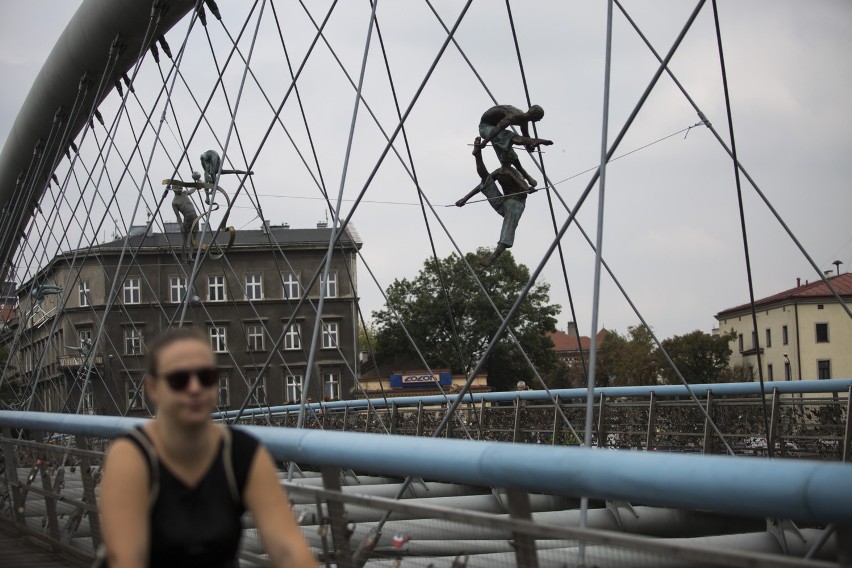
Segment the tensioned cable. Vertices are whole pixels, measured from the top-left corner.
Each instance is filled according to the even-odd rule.
[[[461,250],[455,242],[445,225],[444,225],[426,196],[424,195],[426,201],[433,213],[441,224],[459,254],[466,265],[468,270],[472,275],[487,299],[499,316],[502,317],[502,315],[497,308],[486,289],[479,280],[475,272],[466,260]],[[379,130],[388,142],[391,143],[391,138],[386,132],[366,101],[362,98],[362,102],[372,117]],[[331,53],[341,68],[344,74],[351,84],[355,86],[354,82],[348,74],[343,65],[340,61],[335,52],[331,47],[325,37],[323,38]],[[408,166],[396,148],[391,145],[390,149],[396,156],[406,173],[413,179],[413,175]],[[534,373],[539,378],[539,382],[543,384],[543,380],[538,376],[538,372],[523,349],[519,350]],[[509,337],[512,341],[520,346],[520,344],[516,337],[510,331]],[[562,415],[567,424],[567,418],[560,412]],[[548,390],[546,384],[544,386],[545,390]],[[307,17],[311,18],[310,12]],[[569,428],[573,429],[568,422]],[[313,26],[317,27],[315,21]],[[356,204],[360,200],[355,200]]]
[[[508,326],[508,322],[513,318],[521,304],[529,292],[555,249],[557,244],[574,220],[579,209],[582,205],[599,177],[600,173],[596,172],[583,191],[568,218],[563,224],[557,236],[551,243],[541,261],[534,271],[510,310],[502,322],[479,361],[462,388],[462,394],[468,391],[475,375],[479,371],[500,337],[505,331]],[[613,154],[629,129],[650,94],[668,62],[676,51],[706,0],[699,0],[698,4],[691,14],[666,56],[663,63],[657,70],[619,133],[616,137],[606,155],[607,159]],[[461,395],[452,403],[455,408],[461,401]]]
[[[606,18],[606,36],[605,59],[603,105],[601,131],[600,161],[598,195],[596,247],[591,322],[590,350],[587,389],[584,446],[591,447],[594,404],[594,393],[596,368],[597,330],[600,300],[601,269],[605,204],[605,194],[609,117],[611,68],[612,56],[612,39],[613,1],[608,0]],[[580,528],[587,528],[588,496],[584,495],[581,497]],[[585,564],[585,543],[580,541],[579,554],[581,564]],[[598,431],[598,447],[606,446],[606,440],[601,438],[601,432]]]
[[[733,155],[731,149],[675,76],[667,66],[666,72],[676,85],[699,116],[705,125],[713,134],[722,147],[733,160],[739,170],[746,178],[775,218],[820,278],[824,282],[831,293],[850,318],[852,318],[852,311],[834,287],[772,204],[746,169]],[[631,24],[634,29],[658,61],[662,61],[659,55],[620,3],[616,0],[616,4]]]
[[[334,239],[339,240],[350,221],[360,201],[364,196],[382,163],[393,145],[393,141],[399,133],[402,126],[402,122],[397,126],[370,173],[354,204],[352,209],[342,223]],[[465,5],[451,32],[443,43],[438,53],[413,97],[403,116],[403,121],[407,118],[418,99],[441,57],[446,50],[450,40],[463,19],[473,0],[467,0]],[[317,270],[310,280],[309,286],[314,285],[321,271]],[[261,144],[267,139],[272,125],[265,135]],[[304,295],[296,308],[300,307],[304,300]],[[311,46],[313,46],[321,34],[318,34]],[[249,167],[253,165],[258,155],[256,155]],[[240,409],[237,415],[238,418],[244,409]],[[287,325],[292,324],[292,316]],[[283,332],[278,341],[279,343],[283,337]]]
[[[401,133],[409,162],[420,207],[431,249],[432,255],[445,303],[451,332],[458,354],[460,369],[465,373],[469,370],[469,365],[464,356],[455,321],[455,317],[452,310],[450,298],[442,268],[437,253],[431,228],[423,200],[422,193],[416,171],[406,129],[403,127]],[[379,42],[393,100],[398,119],[402,118],[399,102],[384,43],[378,21],[376,21],[376,29]],[[481,425],[477,424],[479,429],[481,434]]]
[[[771,459],[774,453],[772,438],[770,432],[759,335],[758,329],[752,271],[740,177],[738,167],[734,164],[734,172],[738,206],[749,294],[751,315],[753,327],[753,347],[756,353],[762,405],[762,415],[764,426],[764,431],[767,441],[767,455]],[[731,150],[736,165],[737,159],[737,154],[725,61],[716,0],[712,0],[714,23],[720,64]]]
[[[531,107],[532,103],[516,30],[515,24],[510,5],[510,0],[505,0],[507,12],[525,95],[527,108]],[[566,267],[561,241],[558,246],[558,252],[563,278],[567,293],[572,320],[577,326],[577,319],[576,312]],[[550,186],[547,182],[547,176],[544,169],[544,159],[539,146],[538,153],[543,175],[545,179],[545,188],[554,234],[558,229]],[[585,357],[578,338],[577,342],[584,376],[588,375]],[[533,136],[538,139],[537,124],[532,122]]]
[[[334,248],[336,244],[342,199],[345,187],[360,102],[360,96],[364,81],[375,19],[375,14],[378,0],[371,0],[371,13],[363,53],[353,111],[343,163],[336,205],[332,215],[332,226],[322,274],[319,299],[317,307],[317,317],[313,331],[299,413],[297,420],[296,428],[302,428],[307,402],[307,392],[310,387],[310,381],[318,345],[324,305],[327,294],[327,284]],[[294,465],[292,461],[288,471],[288,481],[292,480]]]

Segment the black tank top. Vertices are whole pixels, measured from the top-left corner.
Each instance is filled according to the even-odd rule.
[[[150,544],[149,567],[213,567],[229,568],[238,566],[237,556],[242,529],[241,516],[246,511],[242,502],[235,503],[230,490],[223,461],[223,441],[210,468],[194,488],[186,487],[159,459],[159,491],[150,514]],[[230,429],[232,437],[232,466],[238,492],[241,498],[251,464],[258,445],[257,439],[240,430]],[[124,435],[139,448],[150,468],[149,455],[135,438]]]

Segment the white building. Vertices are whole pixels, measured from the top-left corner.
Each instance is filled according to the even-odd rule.
[[[720,311],[715,317],[719,322],[719,331],[724,334],[733,329],[737,334],[731,345],[733,353],[730,362],[731,366],[741,365],[752,369],[753,377],[757,377],[757,356],[759,348],[765,380],[794,380],[852,378],[852,319],[821,279],[813,283],[797,283],[797,287],[754,301],[757,312],[757,336],[755,336],[750,303]],[[847,305],[852,305],[852,272],[827,278],[830,283]]]

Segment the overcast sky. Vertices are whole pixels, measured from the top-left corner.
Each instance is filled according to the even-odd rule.
[[[850,92],[852,88],[852,5],[847,1],[719,1],[739,158],[822,270],[832,269],[836,258],[852,269],[852,159]],[[642,313],[662,337],[715,327],[714,313],[749,300],[732,164],[710,132],[701,126],[614,162],[608,167],[603,254]],[[540,135],[555,140],[544,156],[547,175],[555,183],[596,165],[600,153],[606,3],[553,1],[512,3],[532,100],[547,111],[538,126]],[[405,124],[420,184],[463,252],[496,245],[502,221],[486,203],[446,208],[478,182],[469,146],[490,99],[456,49],[448,48]],[[413,183],[392,153],[383,162],[353,220],[365,244],[362,252],[384,288],[396,278],[414,276],[430,251]],[[79,2],[0,0],[0,140],[4,140],[35,76]],[[337,196],[355,95],[325,45],[318,45],[298,83],[326,186]],[[378,16],[400,105],[406,109],[446,36],[424,1],[379,1]],[[266,218],[308,228],[327,215],[315,183],[280,127],[275,126],[253,169]],[[457,40],[500,104],[526,105],[504,3],[475,1],[459,29]],[[817,276],[744,179],[745,208],[756,294],[760,297],[794,286],[797,277],[812,280]],[[723,137],[728,135],[711,6],[708,1],[670,66]],[[609,139],[614,139],[656,69],[656,62],[617,10],[615,15]],[[620,155],[696,123],[698,117],[670,80],[663,77],[617,151]],[[351,75],[357,79],[369,20],[367,1],[341,0],[330,20],[327,37]],[[627,1],[624,5],[660,52],[666,52],[693,8],[690,1]],[[274,105],[278,106],[290,81],[272,12],[266,8],[251,66]],[[574,227],[562,240],[581,333],[590,332],[594,254]],[[524,264],[535,267],[554,236],[545,194],[530,196],[511,252]],[[363,106],[358,116],[352,160],[344,185],[344,199],[353,199],[363,187],[385,143]],[[372,42],[363,92],[387,132],[398,123],[378,43]],[[250,161],[273,115],[250,77],[236,119]],[[183,71],[195,95],[206,101],[215,80],[215,64],[202,29],[191,33]],[[275,3],[292,65],[299,66],[313,36],[311,24],[297,2]],[[161,138],[174,158],[200,115],[180,82],[171,97],[178,116],[170,116]],[[603,279],[600,325],[623,332],[639,321],[607,276]],[[564,329],[571,316],[556,255],[543,272],[553,300],[563,307],[558,327]],[[311,153],[296,98],[289,98],[281,118],[306,156]],[[163,81],[149,57],[135,85],[142,101],[153,101]],[[203,151],[217,146],[210,128],[203,126],[187,150],[193,165],[180,168],[185,179]],[[251,3],[219,0],[228,30],[236,35]],[[222,142],[230,124],[226,101],[218,92],[207,115]],[[365,313],[381,307],[381,294],[362,268],[359,278]],[[592,174],[582,174],[555,187],[572,208]],[[240,197],[233,221],[238,228],[261,225],[248,197]],[[594,239],[598,195],[595,190],[577,217]],[[172,174],[164,151],[156,150],[151,169],[153,184]],[[231,44],[220,26],[209,28],[220,66]],[[244,68],[234,65],[224,78],[230,102],[235,102]],[[462,2],[438,1],[435,6],[449,26],[458,17]],[[439,254],[445,256],[454,248],[430,214]],[[176,52],[187,32],[188,18],[167,34]],[[131,216],[136,190],[125,182],[122,214]],[[114,116],[120,98],[113,92],[100,108],[106,117]],[[115,134],[129,156],[131,131],[126,123]],[[309,2],[314,19],[322,20],[331,2]],[[245,164],[235,137],[227,153],[238,167]],[[141,110],[129,109],[137,132],[143,125]],[[529,157],[521,156],[528,171],[541,181]],[[491,150],[483,154],[489,168],[498,165]],[[557,202],[556,216],[561,226],[567,214]],[[141,145],[148,154],[154,141],[149,135]],[[247,55],[250,33],[239,44]],[[145,222],[143,205],[134,222]],[[401,138],[395,146],[405,155]]]

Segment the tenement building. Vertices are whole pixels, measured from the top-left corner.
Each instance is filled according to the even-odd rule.
[[[237,230],[233,246],[220,258],[210,254],[196,267],[182,256],[182,236],[177,224],[165,224],[165,233],[145,233],[145,227],[132,228],[129,237],[57,255],[34,278],[19,287],[17,313],[6,343],[11,355],[5,371],[20,400],[32,410],[146,415],[152,411],[142,388],[147,343],[163,331],[182,323],[202,329],[216,355],[219,371],[219,410],[273,405],[299,400],[305,387],[312,401],[350,398],[358,375],[356,254],[362,244],[354,229],[347,229],[335,246],[328,278],[320,277],[332,230],[322,224],[307,230],[264,224],[259,230]],[[304,384],[316,324],[321,323],[309,385]],[[321,322],[316,321],[321,287],[325,298]],[[258,383],[251,397],[248,386]],[[90,385],[81,398],[83,383]]]

